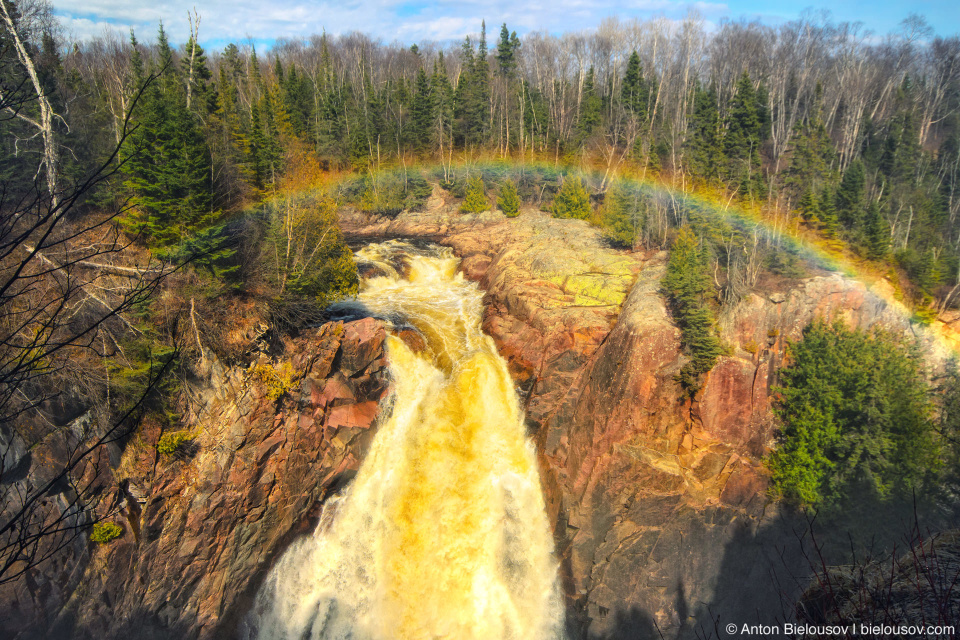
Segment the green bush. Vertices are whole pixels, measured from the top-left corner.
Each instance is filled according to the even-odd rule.
[[[288,362],[284,362],[279,366],[275,367],[268,364],[257,364],[252,367],[251,373],[261,381],[266,387],[266,394],[271,400],[275,400],[297,387],[297,377],[292,365]]]
[[[91,541],[99,544],[105,544],[121,536],[123,532],[123,528],[113,522],[96,522],[93,526],[90,538]]]
[[[193,435],[187,431],[164,433],[159,440],[156,446],[158,453],[165,455],[170,455],[182,449],[185,445],[193,440]]]
[[[646,217],[646,206],[639,193],[629,189],[622,183],[617,183],[606,197],[603,209],[603,226],[605,230],[605,236],[615,245],[630,249],[634,247],[641,235]]]
[[[789,344],[790,364],[779,371],[781,382],[774,408],[781,423],[778,448],[768,459],[775,492],[789,501],[807,507],[834,507],[860,489],[867,489],[874,497],[885,499],[895,492],[908,497],[938,466],[938,446],[934,436],[933,409],[919,354],[886,333],[851,330],[840,322],[830,325],[818,320],[806,328],[802,341]]]
[[[520,201],[516,185],[513,180],[508,180],[502,185],[497,202],[498,208],[503,212],[505,216],[511,218],[519,216]]]
[[[560,218],[587,219],[592,211],[589,196],[583,185],[582,180],[578,177],[566,179],[553,201],[552,208],[553,217]]]
[[[485,189],[482,177],[476,176],[471,178],[467,186],[465,197],[459,211],[465,213],[479,213],[490,209],[490,204],[485,195]]]

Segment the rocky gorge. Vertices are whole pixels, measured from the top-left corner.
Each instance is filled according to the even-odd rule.
[[[345,235],[356,243],[392,237],[425,240],[448,246],[461,258],[461,271],[485,290],[483,326],[509,364],[534,440],[566,598],[570,638],[606,638],[723,636],[720,623],[780,619],[806,585],[806,560],[789,544],[799,523],[769,500],[762,458],[775,438],[771,398],[788,341],[796,340],[813,317],[840,318],[859,328],[878,326],[912,335],[916,330],[900,309],[857,280],[829,273],[788,282],[772,291],[754,291],[720,317],[720,333],[728,347],[694,400],[685,399],[673,377],[685,361],[678,331],[659,291],[667,254],[653,251],[629,253],[609,248],[598,230],[581,221],[556,220],[531,209],[512,221],[495,212],[464,216],[442,202],[436,192],[426,212],[377,219],[349,209],[340,213]],[[59,565],[5,594],[17,616],[6,622],[23,637],[233,638],[262,578],[288,543],[315,526],[323,500],[350,481],[370,442],[389,389],[384,326],[373,318],[333,321],[289,339],[248,367],[227,367],[211,356],[199,364],[192,388],[194,412],[185,420],[196,447],[176,457],[157,454],[160,431],[147,428],[124,451],[116,469],[123,536],[107,545],[78,544],[72,563]],[[931,335],[919,335],[932,362],[948,355]]]

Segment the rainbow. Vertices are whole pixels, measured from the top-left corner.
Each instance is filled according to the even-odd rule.
[[[914,333],[930,336],[954,356],[960,356],[960,329],[910,303],[895,269],[857,256],[841,241],[827,237],[803,222],[799,216],[773,203],[764,202],[744,203],[723,189],[690,182],[687,178],[667,173],[658,174],[638,166],[628,165],[612,170],[596,162],[585,161],[575,164],[561,160],[471,157],[465,155],[448,163],[396,161],[377,170],[389,174],[422,175],[432,180],[460,178],[480,172],[488,186],[507,178],[529,177],[540,182],[559,184],[561,177],[579,176],[596,191],[616,184],[634,191],[650,202],[664,203],[674,216],[673,224],[685,220],[701,237],[719,224],[725,233],[738,233],[741,240],[766,242],[792,254],[814,270],[839,274],[859,281],[912,324]],[[298,190],[299,194],[316,193],[364,176],[364,172],[325,172],[307,188]]]

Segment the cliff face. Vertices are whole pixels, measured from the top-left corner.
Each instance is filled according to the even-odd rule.
[[[840,318],[863,329],[877,324],[897,332],[914,332],[905,316],[859,282],[833,274],[797,282],[784,292],[750,295],[721,319],[721,333],[732,354],[720,358],[695,402],[684,401],[673,377],[684,361],[678,332],[658,291],[667,255],[624,254],[607,248],[596,230],[579,221],[554,220],[530,211],[513,221],[491,214],[476,216],[404,214],[390,221],[372,221],[348,212],[344,219],[349,235],[424,237],[452,246],[463,258],[463,272],[487,290],[485,329],[497,342],[527,400],[527,418],[538,445],[543,483],[562,566],[574,635],[609,638],[709,634],[720,611],[726,620],[755,621],[759,610],[772,620],[799,591],[800,584],[773,586],[776,573],[799,574],[809,567],[795,551],[779,555],[773,549],[792,541],[794,524],[767,503],[767,477],[760,461],[775,435],[770,397],[788,340],[797,340],[813,317]],[[932,337],[922,337],[934,359],[944,357]]]
[[[486,290],[484,326],[506,358],[523,399],[539,462],[567,598],[571,637],[616,638],[711,636],[716,620],[742,622],[781,616],[807,583],[774,583],[784,575],[804,573],[806,561],[788,549],[795,525],[768,502],[762,457],[774,437],[770,400],[788,340],[795,340],[814,316],[839,317],[858,327],[881,325],[893,331],[914,332],[902,313],[858,282],[835,275],[806,279],[775,293],[750,295],[721,318],[721,334],[731,351],[716,364],[695,402],[683,400],[673,377],[684,362],[679,334],[658,291],[667,258],[665,253],[625,253],[608,248],[596,230],[579,221],[554,220],[534,211],[510,221],[495,213],[467,217],[435,206],[432,212],[376,221],[347,211],[342,218],[347,235],[357,240],[390,237],[424,238],[450,246],[462,257],[462,271]],[[328,324],[286,344],[283,358],[296,374],[296,385],[279,399],[271,398],[269,384],[249,371],[207,363],[192,388],[195,447],[172,457],[157,454],[158,429],[146,429],[127,447],[119,466],[124,536],[108,545],[80,547],[69,589],[61,585],[69,567],[59,565],[3,594],[13,609],[43,621],[20,635],[54,637],[212,638],[233,636],[269,566],[290,540],[313,529],[323,499],[352,477],[366,449],[388,385],[383,328],[373,319]],[[923,337],[933,359],[944,357],[931,337]]]
[[[208,378],[195,385],[197,414],[193,429],[196,450],[165,457],[156,453],[157,431],[146,430],[127,448],[117,474],[127,476],[122,512],[126,517],[124,536],[106,545],[93,545],[79,586],[59,612],[47,611],[50,628],[42,637],[86,638],[229,638],[251,604],[256,587],[274,559],[294,536],[313,530],[322,500],[351,476],[368,445],[379,406],[388,389],[383,327],[371,318],[354,322],[329,324],[287,345],[287,358],[297,375],[293,388],[280,399],[271,399],[269,386],[245,369],[224,369],[214,362],[207,367]],[[24,586],[14,596],[13,608],[48,610],[42,591]],[[24,637],[34,637],[36,629],[24,631]]]

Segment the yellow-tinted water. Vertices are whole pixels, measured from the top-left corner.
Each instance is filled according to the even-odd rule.
[[[250,621],[260,638],[387,639],[561,639],[563,615],[552,542],[531,442],[527,439],[512,380],[491,339],[480,330],[482,292],[457,273],[457,259],[443,249],[418,250],[398,241],[369,246],[358,253],[358,260],[377,264],[386,275],[365,280],[359,302],[376,316],[415,326],[426,338],[427,348],[416,354],[395,336],[387,339],[393,387],[390,416],[384,420],[352,485],[328,503],[314,536],[295,542],[279,561],[263,586]]]

